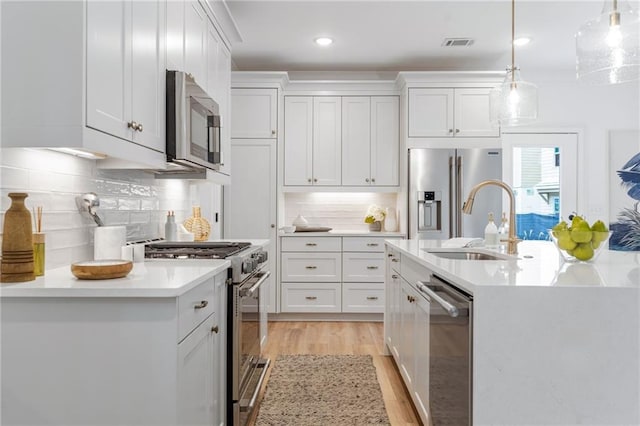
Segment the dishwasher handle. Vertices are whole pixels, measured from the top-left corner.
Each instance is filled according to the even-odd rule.
[[[444,308],[451,317],[458,317],[459,311],[457,307],[452,304],[448,302],[431,289],[428,286],[425,282],[421,281],[417,281],[416,285],[419,290],[424,293],[435,301]]]

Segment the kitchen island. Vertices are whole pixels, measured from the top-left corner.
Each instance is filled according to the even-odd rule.
[[[124,278],[91,281],[75,279],[68,266],[49,270],[35,281],[0,285],[2,395],[0,424],[71,425],[91,424],[95,425],[140,424],[156,425],[221,424],[224,420],[226,363],[225,359],[226,285],[229,260],[154,260],[135,264],[133,270]]]
[[[417,240],[386,240],[388,259],[397,259],[395,264],[388,263],[387,274],[394,273],[413,294],[423,295],[416,281],[428,283],[434,275],[473,297],[473,308],[470,313],[472,335],[471,352],[471,410],[474,425],[571,425],[575,424],[628,425],[640,424],[640,253],[603,251],[593,264],[564,264],[552,242],[521,242],[517,257],[480,249],[446,249],[441,241]],[[394,283],[388,278],[385,317],[385,343],[394,357],[424,422],[429,415],[429,324],[407,323],[407,315],[397,311],[402,300],[389,294]],[[496,254],[501,260],[456,260],[437,256],[431,251],[466,251],[470,250]],[[410,317],[429,321],[430,297],[424,296],[426,315]],[[403,331],[412,329],[412,343]]]

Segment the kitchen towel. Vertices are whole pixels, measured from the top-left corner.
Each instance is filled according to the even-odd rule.
[[[107,259],[120,259],[122,255],[122,248],[126,243],[126,226],[104,226],[95,228],[94,237],[94,260]]]

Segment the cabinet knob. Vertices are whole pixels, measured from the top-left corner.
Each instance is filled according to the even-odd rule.
[[[317,180],[319,179],[315,178],[313,179],[314,183],[317,183],[319,181]]]
[[[132,129],[133,130],[137,130],[138,128],[138,123],[134,121],[131,121],[127,123],[127,127]]]
[[[372,178],[371,181],[373,183],[375,183],[375,178]]]
[[[399,276],[394,274],[391,276],[394,280],[395,279],[399,278]]]
[[[368,177],[367,179],[366,177],[365,182],[369,183],[369,181],[370,181]]]
[[[142,123],[139,123],[136,129],[134,129],[140,132],[141,132],[143,131],[143,127]]]
[[[448,131],[449,133],[453,133],[453,129],[449,129]]]
[[[214,334],[218,334],[219,330],[219,328],[217,325],[211,328],[211,332],[216,333]]]
[[[395,258],[394,259],[393,257],[392,262],[398,262],[399,260]]]
[[[276,135],[276,131],[274,129],[273,131],[272,129],[271,134],[275,136]]]
[[[459,133],[460,131],[460,129],[456,129],[455,133]]]
[[[270,226],[271,228],[275,228],[275,224],[271,224]]]
[[[208,301],[206,300],[202,300],[202,301],[194,306],[194,309],[202,309],[208,306]]]
[[[310,179],[309,177],[308,182],[311,183],[312,181],[311,177]]]

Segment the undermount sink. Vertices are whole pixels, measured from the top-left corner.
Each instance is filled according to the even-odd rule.
[[[435,256],[443,258],[459,260],[505,260],[504,258],[481,252],[465,251],[435,251],[427,250],[427,252]]]

